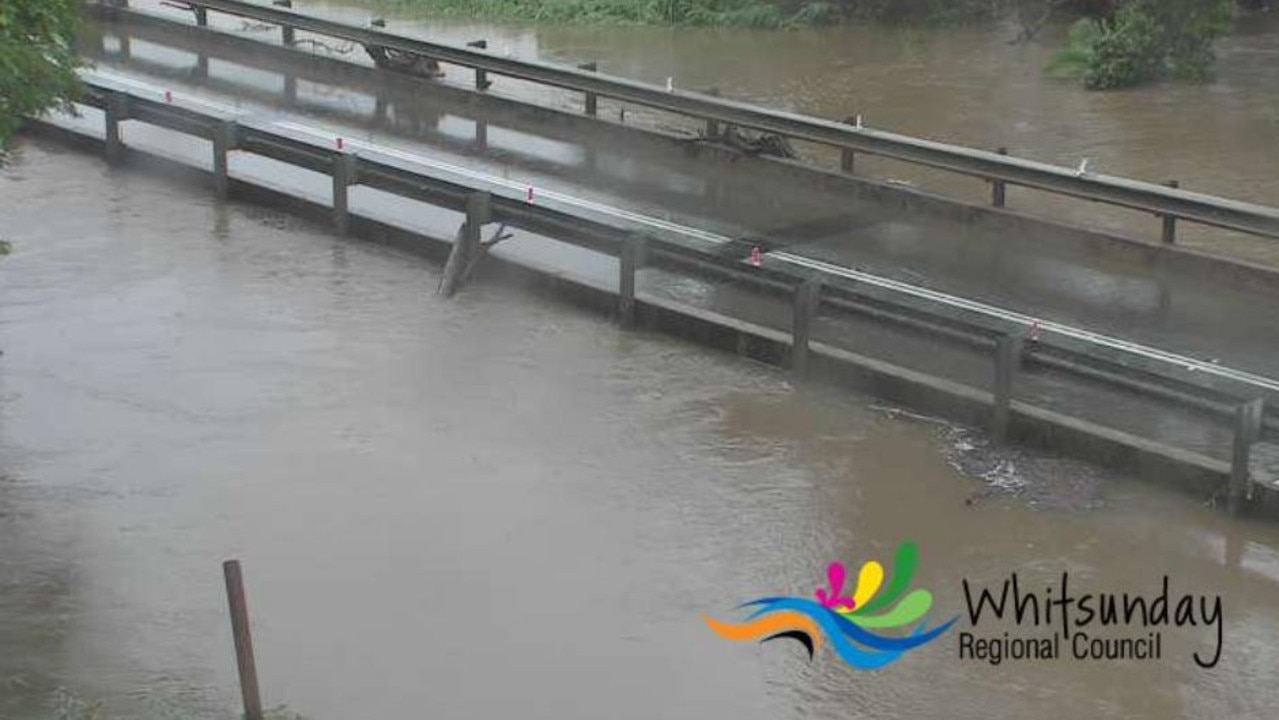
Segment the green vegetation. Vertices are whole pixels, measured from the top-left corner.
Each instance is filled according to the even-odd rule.
[[[1089,89],[1109,89],[1127,87],[1170,77],[1202,82],[1211,77],[1215,62],[1213,42],[1230,27],[1234,3],[1230,0],[1123,0],[1108,17],[1082,19],[1072,28],[1068,46],[1052,60],[1046,70],[1052,76],[1080,78]]]
[[[78,19],[79,0],[0,0],[0,162],[11,137],[25,116],[56,108],[65,108],[79,88],[75,70],[79,63],[73,45]]]

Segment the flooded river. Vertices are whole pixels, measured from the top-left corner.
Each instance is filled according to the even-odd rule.
[[[658,335],[620,332],[605,318],[528,289],[480,281],[447,303],[434,295],[440,268],[419,257],[338,237],[280,212],[212,201],[208,188],[143,172],[108,170],[100,158],[43,140],[29,141],[0,177],[0,236],[15,246],[0,272],[0,719],[44,719],[79,702],[101,702],[108,717],[238,718],[235,669],[219,563],[230,556],[244,561],[264,698],[318,720],[406,716],[572,718],[1126,717],[1272,717],[1279,695],[1272,678],[1279,645],[1279,527],[1230,519],[1192,497],[1057,458],[983,448],[978,435],[891,409],[841,388],[792,383],[783,372]],[[1279,196],[1279,112],[1273,23],[1226,43],[1219,84],[1093,96],[1039,80],[1045,46],[990,43],[992,30],[788,33],[522,28],[422,22],[412,27],[569,61],[606,58],[605,71],[690,86],[719,85],[732,95],[830,117],[859,112],[891,129],[977,145],[1006,144],[1033,157],[1067,163],[1088,154],[1109,173],[1184,178],[1187,186],[1265,202]],[[959,657],[960,631],[969,631],[963,581],[995,588],[1012,572],[1039,589],[1066,573],[1090,590],[1153,593],[1165,574],[1175,591],[1222,598],[1220,663],[1204,670],[1191,657],[1215,651],[1211,627],[1164,628],[1160,660],[985,662]],[[934,592],[936,620],[961,616],[951,633],[878,672],[853,671],[826,649],[810,660],[797,643],[730,643],[714,635],[701,618],[740,619],[738,604],[768,594],[811,595],[829,561],[887,560],[905,539],[922,550],[916,585]],[[983,621],[987,636],[1027,631]]]
[[[0,179],[3,233],[16,247],[0,269],[0,717],[44,718],[59,686],[119,717],[231,717],[238,697],[219,564],[227,556],[244,560],[265,698],[319,719],[392,716],[598,718],[1007,717],[1080,713],[1100,717],[1268,717],[1279,695],[1269,678],[1279,640],[1279,533],[1272,526],[1233,521],[1191,498],[1048,457],[986,455],[947,426],[883,412],[871,400],[836,388],[791,384],[781,372],[662,337],[619,332],[604,318],[519,288],[481,282],[447,303],[433,295],[439,268],[414,256],[340,239],[274,211],[211,202],[206,188],[138,172],[109,172],[99,157],[32,141]],[[962,580],[995,584],[1013,570],[1037,585],[1067,570],[1093,587],[1150,591],[1165,572],[1180,590],[1222,596],[1224,611],[1221,663],[1203,671],[1189,657],[1215,645],[1209,628],[1167,629],[1163,660],[1119,663],[961,661],[952,635],[874,674],[851,670],[827,650],[810,662],[796,643],[729,644],[704,626],[703,613],[730,620],[739,602],[775,592],[809,596],[829,560],[885,559],[907,538],[922,548],[917,584],[934,591],[941,615],[963,612]]]
[[[1177,83],[1113,92],[1086,92],[1076,83],[1046,79],[1041,71],[1065,40],[1066,25],[1049,26],[1032,42],[1013,43],[1023,29],[1018,25],[928,28],[853,26],[781,32],[734,29],[519,25],[423,17],[394,4],[388,8],[325,2],[297,2],[297,7],[355,24],[383,16],[393,32],[459,43],[486,37],[492,51],[569,63],[598,61],[601,72],[692,90],[717,88],[728,97],[824,118],[839,119],[860,115],[868,127],[989,150],[1005,146],[1015,155],[1075,168],[1086,157],[1093,172],[1159,182],[1176,179],[1186,189],[1269,205],[1279,204],[1279,13],[1251,15],[1218,44],[1217,80],[1205,85]],[[1136,213],[1013,188],[1008,206],[1152,240],[1158,239],[1158,221]],[[878,159],[859,157],[858,172],[905,181],[971,201],[988,201],[989,187],[977,180]],[[1279,263],[1276,243],[1182,224],[1182,243],[1272,264]]]

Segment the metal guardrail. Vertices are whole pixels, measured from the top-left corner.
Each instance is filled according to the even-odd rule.
[[[567,66],[498,56],[480,49],[419,40],[375,29],[355,27],[285,8],[234,0],[181,0],[192,7],[279,25],[291,41],[295,30],[428,56],[437,60],[475,69],[478,87],[487,87],[486,74],[505,76],[585,93],[588,99],[603,97],[727,125],[744,127],[860,153],[869,154],[986,179],[1000,186],[1015,185],[1153,213],[1166,219],[1176,218],[1279,240],[1279,209],[1187,191],[1147,182],[1090,173],[988,151],[945,144],[853,125],[763,108],[695,92],[666,88]],[[1166,226],[1164,239],[1171,242],[1171,234]]]
[[[260,121],[137,83],[88,74],[84,104],[104,109],[107,157],[121,157],[120,122],[131,119],[213,140],[214,186],[225,196],[229,183],[228,154],[237,149],[332,175],[335,222],[343,232],[350,226],[347,195],[351,185],[362,185],[469,214],[474,196],[485,193],[489,219],[622,258],[619,305],[634,308],[634,272],[645,264],[696,277],[725,277],[792,300],[791,363],[802,367],[807,361],[812,322],[822,308],[852,313],[961,342],[981,350],[994,351],[996,383],[992,395],[992,429],[997,436],[1006,432],[1013,401],[1014,377],[1023,365],[1036,365],[1233,420],[1236,428],[1230,496],[1241,499],[1250,483],[1249,450],[1267,432],[1279,431],[1277,382],[1205,364],[1195,381],[1160,374],[1156,365],[1133,367],[1124,352],[1153,361],[1171,355],[1054,323],[1044,327],[1044,338],[1028,337],[1025,319],[1012,313],[788,253],[770,253],[770,263],[759,266],[715,252],[714,235],[653,220],[641,234],[624,210],[605,214],[584,201],[568,210],[530,202],[513,183],[486,186],[469,178],[459,167],[460,179],[445,179],[424,171],[424,161],[386,148],[359,155],[318,131],[300,135],[290,123]]]

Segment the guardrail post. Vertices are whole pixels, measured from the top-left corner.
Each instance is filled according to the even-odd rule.
[[[296,102],[297,96],[297,80],[296,76],[287,73],[284,78],[284,93],[286,101],[291,103]]]
[[[200,27],[206,27],[208,23],[207,8],[201,7],[193,7],[196,23]]]
[[[1231,514],[1237,515],[1242,512],[1246,500],[1251,498],[1251,479],[1250,466],[1252,445],[1259,440],[1264,409],[1264,400],[1256,399],[1236,407],[1228,507]]]
[[[847,173],[853,173],[855,165],[855,151],[844,147],[841,152],[841,171]],[[851,116],[844,119],[843,123],[851,125],[856,124],[856,118]]]
[[[447,298],[452,296],[460,286],[464,274],[471,261],[480,251],[480,239],[482,226],[491,219],[491,194],[486,191],[478,191],[468,195],[465,208],[465,219],[459,230],[453,247],[447,260],[438,291],[442,295]]]
[[[224,562],[223,567],[235,649],[244,709],[245,720],[263,720],[263,715],[251,636],[250,626],[240,564],[238,560],[229,560]]]
[[[619,324],[624,328],[632,328],[635,324],[635,308],[636,276],[637,270],[643,267],[647,260],[647,237],[634,233],[623,242],[619,255],[619,293],[617,311]]]
[[[479,90],[485,90],[491,86],[491,82],[487,79],[487,71],[476,67],[475,72],[475,87]],[[482,49],[487,49],[487,39],[481,39],[466,43],[467,46]]]
[[[125,93],[113,92],[107,96],[107,102],[104,109],[105,129],[105,151],[108,164],[117,164],[122,161],[124,154],[124,145],[121,137],[120,128],[120,123],[128,118],[128,97]]]
[[[584,112],[590,116],[596,116],[597,112],[598,97],[596,93],[589,91],[585,91]],[[579,69],[590,72],[597,72],[599,65],[595,62],[589,62],[578,65]]]
[[[790,357],[790,369],[796,374],[802,376],[807,373],[809,362],[809,347],[812,325],[820,309],[821,289],[821,280],[817,278],[810,278],[798,285],[795,291],[792,304],[792,345]]]
[[[477,149],[482,150],[487,150],[487,122],[477,119],[475,122],[475,144]]]
[[[706,126],[706,136],[709,138],[714,138],[720,135],[720,125],[718,120],[712,119],[708,119]],[[720,89],[717,87],[712,87],[707,90],[705,94],[714,97],[720,97]]]
[[[1006,203],[1006,184],[1003,180],[995,179],[992,182],[992,206],[998,208],[1004,208]],[[1002,156],[1008,156],[1008,148],[1002,146],[997,149],[997,153]]]
[[[1176,236],[1176,216],[1172,215],[1162,215],[1162,235],[1161,239],[1164,244],[1171,245],[1175,244]],[[1179,181],[1175,180],[1171,180],[1164,183],[1169,187],[1175,189],[1179,188]]]
[[[282,25],[282,41],[284,45],[289,46],[293,45],[295,41],[295,30],[292,26]],[[288,9],[293,9],[292,0],[273,0],[273,5]]]
[[[341,152],[334,158],[332,170],[333,202],[334,221],[338,233],[344,235],[349,233],[350,227],[349,198],[349,187],[357,182],[358,166],[357,156],[351,153]]]
[[[996,338],[995,376],[991,422],[991,435],[997,443],[1004,443],[1008,438],[1008,434],[1012,392],[1016,373],[1021,363],[1023,348],[1023,337],[1006,334]]]
[[[213,148],[213,169],[215,193],[218,200],[226,200],[229,193],[228,153],[235,148],[237,141],[236,134],[236,122],[232,120],[223,120],[214,125],[212,142]]]

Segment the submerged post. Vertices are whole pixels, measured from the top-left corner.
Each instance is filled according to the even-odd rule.
[[[229,607],[245,718],[247,720],[262,720],[263,716],[250,629],[250,626],[240,564],[238,560],[227,560],[223,565]]]
[[[855,165],[855,151],[844,147],[841,152],[841,171],[847,173],[853,173]],[[853,115],[844,119],[843,123],[852,125],[857,123],[857,119]]]
[[[228,154],[236,145],[236,122],[232,120],[221,120],[214,126],[212,142],[213,150],[213,169],[215,193],[218,200],[226,200],[229,193]]]
[[[709,138],[714,138],[720,135],[720,125],[718,120],[714,119],[708,119],[706,126],[706,136]],[[720,91],[718,87],[711,87],[706,92],[707,95],[714,97],[720,97]]]
[[[643,267],[647,260],[647,238],[639,234],[633,234],[622,245],[619,256],[619,293],[617,311],[619,324],[624,328],[632,328],[635,324],[635,312],[636,276],[637,270]]]
[[[809,347],[812,325],[820,309],[821,283],[820,278],[809,278],[796,287],[792,305],[792,345],[790,359],[791,371],[801,376],[807,373],[809,362]]]
[[[596,93],[589,91],[585,92],[584,113],[590,116],[595,116],[597,112],[598,97]],[[592,61],[578,65],[579,69],[590,72],[596,72],[598,69],[598,64]]]
[[[332,176],[334,221],[338,233],[344,235],[348,233],[350,229],[349,196],[349,186],[355,184],[357,180],[357,156],[351,153],[340,152],[333,160]]]
[[[992,207],[1001,208],[1005,207],[1006,201],[1006,183],[1000,179],[992,179]],[[997,149],[997,153],[1002,156],[1008,156],[1008,149],[1002,146]]]
[[[485,190],[470,194],[467,198],[465,209],[466,218],[459,229],[456,240],[447,260],[438,291],[442,295],[447,298],[452,296],[460,286],[465,272],[471,261],[480,251],[480,238],[482,226],[490,220],[491,212],[491,194]]]
[[[293,45],[295,41],[295,30],[292,26],[282,25],[282,41],[284,45],[289,46]],[[284,8],[289,9],[293,8],[292,0],[274,0],[273,5]]]
[[[105,130],[105,150],[108,163],[117,164],[122,161],[124,153],[124,146],[120,131],[120,124],[128,118],[128,95],[118,92],[112,92],[107,97],[106,107],[104,108]]]
[[[1169,214],[1162,215],[1162,233],[1161,238],[1163,244],[1170,245],[1175,244],[1176,238],[1176,216]],[[1179,181],[1175,180],[1170,180],[1165,183],[1167,187],[1174,189],[1179,188]]]
[[[1016,373],[1021,363],[1023,347],[1023,338],[1006,334],[996,338],[996,351],[995,374],[991,423],[991,434],[995,441],[1001,443],[1007,441],[1009,424],[1012,393]]]
[[[492,84],[487,78],[487,71],[476,67],[475,72],[475,87],[479,90],[485,90]],[[467,43],[467,46],[482,49],[487,49],[487,39],[481,39]]]
[[[1231,514],[1237,515],[1242,512],[1245,502],[1250,496],[1251,474],[1250,469],[1252,445],[1259,440],[1264,410],[1264,400],[1256,399],[1236,407],[1235,423],[1228,507]]]

